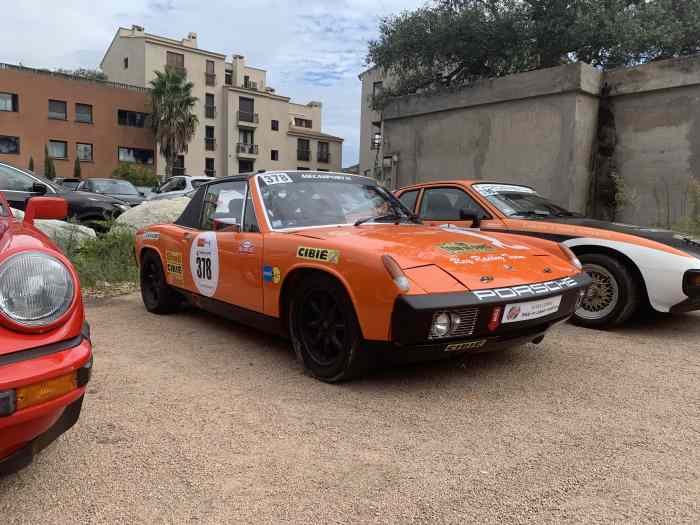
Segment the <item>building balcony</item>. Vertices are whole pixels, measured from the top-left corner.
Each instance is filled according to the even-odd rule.
[[[172,168],[172,176],[182,176],[186,175],[186,171],[184,167],[180,167],[174,166]]]
[[[300,161],[310,161],[311,153],[310,155],[310,150],[306,149],[306,150],[302,149],[298,149],[297,152],[297,160]]]
[[[205,138],[205,150],[208,151],[215,151],[216,149],[216,139],[212,138]]]
[[[259,147],[257,144],[237,143],[237,151],[238,157],[248,158],[257,156],[259,152]]]
[[[244,81],[243,86],[243,88],[257,91],[258,89],[258,84],[257,82],[248,80],[249,81]]]
[[[205,118],[212,119],[216,118],[216,107],[214,106],[205,106]]]
[[[166,65],[166,69],[169,69],[179,74],[184,77],[188,76],[187,75],[187,71],[185,67],[179,66],[170,65]]]
[[[205,73],[205,84],[208,86],[215,86],[216,84],[216,75],[212,73]]]
[[[259,117],[258,113],[254,113],[243,111],[238,111],[237,113],[238,123],[249,126],[251,125],[255,125],[259,124]]]
[[[330,153],[328,152],[318,152],[317,157],[317,161],[323,163],[329,163],[330,161]]]

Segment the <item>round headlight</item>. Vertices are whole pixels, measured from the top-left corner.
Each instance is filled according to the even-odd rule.
[[[0,267],[0,311],[13,322],[26,327],[39,327],[48,325],[59,319],[70,307],[74,299],[75,289],[72,275],[63,263],[56,258],[45,253],[33,252],[24,252],[8,258]]]
[[[433,334],[437,337],[444,337],[449,332],[450,328],[450,318],[449,313],[443,312],[435,316],[433,323],[433,328],[432,326]]]

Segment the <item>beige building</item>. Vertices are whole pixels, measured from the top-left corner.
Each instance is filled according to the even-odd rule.
[[[380,70],[375,66],[358,75],[362,84],[361,95],[361,112],[359,174],[376,178],[379,182],[388,187],[393,187],[392,173],[393,161],[390,155],[385,156],[383,145],[383,135],[382,114],[373,108],[373,97],[380,96],[386,80]]]
[[[191,33],[183,40],[175,40],[146,33],[140,25],[118,30],[101,63],[101,67],[110,80],[145,87],[156,77],[155,72],[170,66],[183,71],[194,85],[193,93],[198,99],[196,114],[199,119],[199,125],[186,153],[180,156],[176,169],[176,174],[224,176],[256,170],[291,169],[304,169],[338,171],[342,164],[342,138],[322,133],[322,103],[312,101],[305,105],[292,103],[289,98],[276,93],[274,88],[267,85],[266,71],[246,65],[245,57],[235,54],[228,59],[226,55],[198,48],[196,33]],[[159,158],[158,166],[164,169],[165,161]]]

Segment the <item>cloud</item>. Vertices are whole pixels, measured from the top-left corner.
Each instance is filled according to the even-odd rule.
[[[0,34],[0,62],[22,63],[28,66],[58,68],[97,67],[118,26],[143,25],[148,32],[179,39],[191,32],[197,32],[200,47],[229,55],[239,53],[246,56],[248,63],[268,70],[268,83],[280,93],[302,103],[317,99],[324,103],[324,131],[345,138],[343,165],[356,163],[359,151],[360,83],[356,76],[363,70],[368,40],[375,37],[379,20],[383,16],[422,5],[425,0],[318,0],[290,1],[268,0],[211,0],[202,5],[201,0],[121,0],[117,2],[96,2],[92,0],[21,0],[3,12],[3,30]]]

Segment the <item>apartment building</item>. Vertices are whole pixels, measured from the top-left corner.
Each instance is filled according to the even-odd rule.
[[[76,158],[80,161],[82,177],[109,177],[120,162],[141,163],[155,168],[155,151],[153,133],[143,124],[150,103],[147,89],[110,82],[92,80],[59,73],[0,63],[0,161],[26,169],[29,165],[29,159],[33,157],[35,173],[43,174],[46,148],[53,159],[58,177],[72,177]]]
[[[162,71],[168,66],[182,71],[193,84],[193,95],[198,98],[196,110],[199,125],[187,151],[178,158],[175,172],[181,174],[223,176],[258,170],[289,169],[304,169],[338,171],[342,164],[342,139],[322,132],[322,103],[310,102],[304,105],[291,102],[290,98],[277,94],[274,88],[268,86],[266,71],[247,65],[244,57],[235,53],[231,56],[199,49],[196,33],[189,33],[186,38],[176,40],[146,33],[143,27],[119,28],[100,65],[110,80],[147,87],[157,71]],[[162,158],[158,165],[166,166]]]

